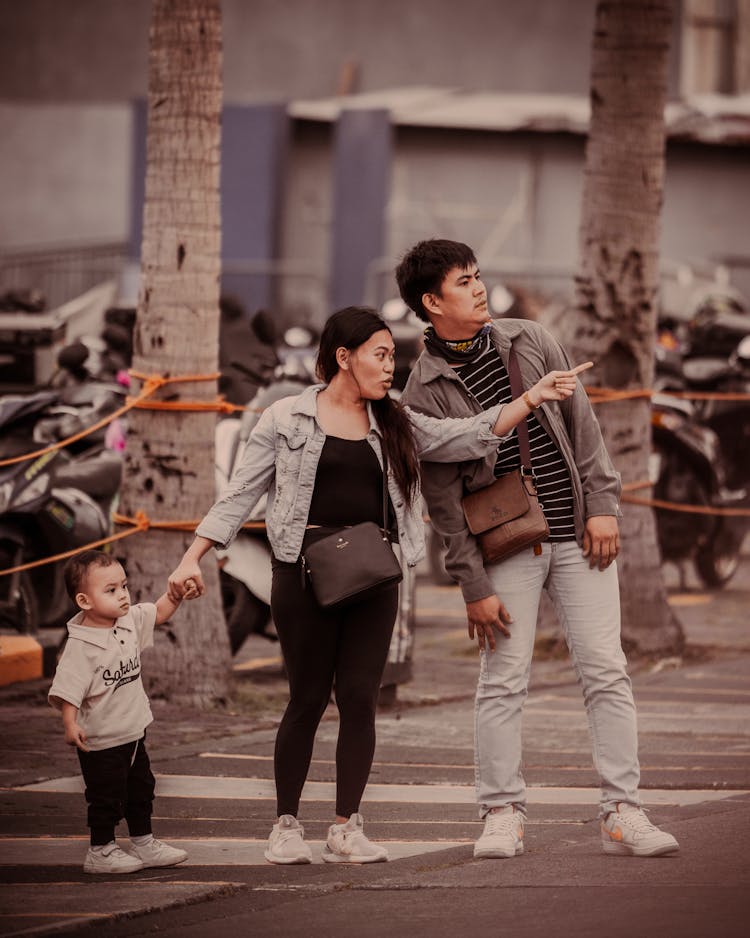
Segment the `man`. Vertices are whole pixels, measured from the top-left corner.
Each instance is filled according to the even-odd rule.
[[[433,525],[447,545],[446,569],[460,585],[466,605],[469,637],[479,640],[480,668],[476,699],[476,788],[484,830],[474,848],[475,858],[511,857],[522,853],[527,798],[521,768],[521,716],[527,690],[541,590],[546,588],[556,608],[582,689],[590,727],[594,762],[601,781],[601,839],[605,853],[656,857],[679,850],[676,839],[653,825],[639,806],[636,713],[620,639],[619,593],[615,559],[619,550],[618,528],[620,480],[605,450],[600,430],[584,389],[579,385],[568,401],[542,403],[526,393],[531,457],[540,502],[551,532],[540,548],[528,548],[495,564],[486,564],[467,527],[461,505],[462,496],[491,484],[496,477],[521,466],[516,430],[486,459],[457,464],[422,464],[424,491]],[[465,416],[512,399],[507,367],[512,342],[527,392],[546,372],[571,368],[564,350],[539,324],[518,319],[490,320],[486,293],[473,251],[462,243],[436,239],[418,243],[405,256],[395,272],[402,299],[427,323],[425,349],[413,369],[402,398],[412,409],[436,416]]]

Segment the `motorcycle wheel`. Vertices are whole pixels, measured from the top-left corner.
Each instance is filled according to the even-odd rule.
[[[706,586],[710,588],[722,588],[735,574],[740,564],[740,544],[729,534],[723,534],[719,533],[706,544],[699,548],[695,556],[695,569]]]
[[[27,574],[22,574],[20,581],[20,595],[15,605],[11,607],[6,598],[9,587],[9,578],[1,578],[0,583],[0,629],[8,629],[16,631],[21,634],[36,635],[38,631],[38,606],[35,593],[30,579]],[[0,557],[0,568],[10,566]],[[2,580],[6,581],[7,585],[3,584]]]
[[[694,557],[697,546],[709,544],[715,521],[707,516],[693,515],[657,508],[655,514],[657,533],[662,560],[676,563]],[[658,459],[659,471],[654,483],[654,498],[678,504],[709,506],[710,502],[705,486],[692,467],[677,453],[664,446],[657,438],[653,440],[653,450]]]
[[[270,607],[252,594],[244,584],[229,575],[222,570],[220,576],[223,606],[232,656],[236,653],[250,634],[259,634],[274,641],[274,636],[267,632],[270,616]]]

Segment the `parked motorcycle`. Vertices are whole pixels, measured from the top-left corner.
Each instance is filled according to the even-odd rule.
[[[653,401],[653,449],[651,479],[655,483],[654,498],[716,508],[745,509],[750,505],[750,400],[683,400],[658,394]],[[733,393],[750,394],[750,319],[739,297],[733,294],[709,294],[702,300],[691,319],[657,342],[656,387],[664,391]],[[741,547],[750,525],[749,518],[656,510],[657,529],[664,559],[679,562],[691,558],[700,577],[709,588],[726,585],[739,567]]]
[[[285,332],[283,342],[278,342],[273,320],[262,310],[250,320],[257,352],[249,362],[231,361],[232,369],[258,388],[241,418],[228,418],[218,422],[215,441],[215,474],[217,495],[225,487],[242,455],[245,445],[263,410],[277,400],[297,394],[314,380],[314,346],[316,337],[311,330],[301,327],[293,327]],[[257,530],[243,529],[226,551],[219,551],[222,598],[232,654],[236,653],[250,634],[258,634],[271,640],[276,640],[270,613],[271,585],[271,553],[264,529],[260,523]],[[265,497],[255,507],[248,521],[262,523],[265,513]]]
[[[96,447],[75,455],[59,450],[0,467],[0,569],[7,569],[70,550],[105,537],[109,531],[110,509],[119,488],[122,468],[119,456],[107,448]],[[57,562],[0,577],[0,627],[33,634],[41,626],[61,625],[72,611],[63,580],[63,562]],[[57,392],[43,391],[33,395],[0,397],[0,459],[22,455],[49,442],[54,421],[53,412],[60,402]],[[65,434],[58,420],[59,440]]]
[[[720,441],[716,433],[696,420],[694,407],[690,402],[658,393],[652,400],[652,450],[649,463],[649,473],[655,500],[714,509],[746,508],[747,498],[745,489],[734,489],[728,477]],[[730,580],[739,566],[740,550],[748,525],[747,518],[669,510],[664,508],[655,508],[658,537],[663,560],[678,563],[691,560],[699,576],[706,586],[713,588],[722,586]]]

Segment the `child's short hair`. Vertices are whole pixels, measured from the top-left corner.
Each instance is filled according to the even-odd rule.
[[[93,566],[106,567],[120,562],[112,555],[99,550],[86,550],[69,559],[64,568],[64,576],[67,593],[74,602],[77,594],[82,590],[89,568]]]
[[[416,244],[407,252],[396,269],[396,279],[402,299],[424,322],[430,321],[422,302],[422,297],[426,292],[439,295],[444,277],[454,268],[466,269],[477,263],[472,249],[464,243],[445,239],[429,239]]]

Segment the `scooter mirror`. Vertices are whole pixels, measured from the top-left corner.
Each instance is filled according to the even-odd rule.
[[[77,342],[63,347],[58,354],[57,359],[58,366],[72,372],[78,371],[85,363],[89,355],[89,350],[87,346],[81,342]]]
[[[381,309],[381,316],[388,322],[394,322],[406,318],[409,312],[408,306],[400,298],[391,298],[384,302]]]
[[[269,313],[264,310],[258,310],[251,319],[251,329],[260,342],[269,346],[274,346],[277,340],[275,322]]]
[[[750,368],[750,335],[746,335],[739,343],[735,352],[735,357],[739,365],[743,368]]]
[[[515,300],[513,293],[503,284],[497,284],[491,288],[489,296],[489,305],[493,315],[500,317],[508,313],[512,307]]]
[[[304,326],[292,326],[286,330],[283,337],[285,344],[291,348],[305,348],[311,346],[314,342],[314,336],[312,332]]]

